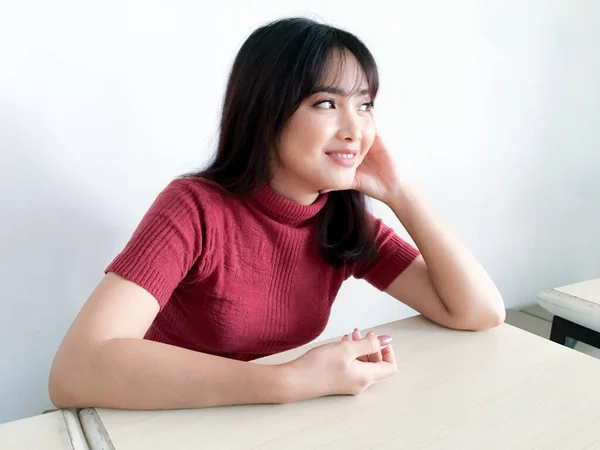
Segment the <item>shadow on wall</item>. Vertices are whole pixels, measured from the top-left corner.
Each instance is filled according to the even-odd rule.
[[[0,273],[2,315],[0,319],[0,423],[37,414],[51,407],[47,387],[48,374],[55,353],[68,327],[103,274],[103,269],[114,255],[110,251],[115,237],[96,199],[78,186],[72,186],[49,171],[52,164],[40,153],[42,148],[45,155],[52,155],[52,150],[43,138],[36,143],[29,130],[21,129],[6,118],[0,116],[0,146],[2,150],[2,164],[0,168]]]

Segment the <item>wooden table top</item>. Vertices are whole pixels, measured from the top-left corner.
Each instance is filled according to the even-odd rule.
[[[400,370],[395,376],[372,386],[358,397],[342,396],[321,398],[284,405],[248,405],[177,411],[124,411],[97,409],[98,414],[116,450],[179,449],[337,449],[483,449],[600,449],[600,361],[506,324],[485,332],[464,332],[442,328],[419,316],[372,328],[377,334],[391,334]],[[263,359],[259,363],[278,363],[292,359],[306,351],[304,347]]]

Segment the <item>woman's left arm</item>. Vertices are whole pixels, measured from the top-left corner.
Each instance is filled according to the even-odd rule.
[[[364,160],[356,172],[353,188],[385,203],[391,208],[414,241],[421,253],[387,288],[386,292],[435,322],[447,327],[468,330],[484,330],[501,324],[506,316],[502,298],[494,283],[484,269],[435,214],[413,186],[400,175],[393,157],[378,135]]]
[[[450,328],[470,330],[484,330],[501,324],[506,316],[503,300],[493,281],[473,256],[440,220],[412,185],[403,182],[386,203],[392,209],[415,243],[421,254],[391,284],[386,290],[387,293],[411,307],[433,321]]]

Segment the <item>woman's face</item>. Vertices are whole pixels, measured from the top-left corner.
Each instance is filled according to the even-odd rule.
[[[274,177],[272,182],[282,191],[296,191],[287,197],[308,198],[323,189],[344,190],[352,188],[356,170],[368,152],[376,135],[376,130],[366,78],[358,62],[352,54],[347,51],[344,72],[340,74],[337,70],[331,70],[322,83],[323,89],[305,99],[288,121],[284,127],[274,161]],[[333,56],[329,66],[335,68],[339,67],[337,56]],[[356,93],[348,96],[351,91]]]

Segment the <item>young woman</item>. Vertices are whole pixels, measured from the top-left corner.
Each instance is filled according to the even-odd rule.
[[[392,346],[386,336],[360,336],[357,330],[336,343],[320,345],[292,362],[278,365],[253,364],[250,360],[303,345],[320,335],[328,321],[331,305],[343,281],[351,276],[360,277],[443,326],[467,330],[483,330],[500,324],[504,318],[503,302],[492,280],[428,207],[411,184],[403,177],[377,133],[372,107],[378,88],[378,73],[372,54],[353,34],[299,17],[274,22],[256,30],[246,41],[235,58],[225,96],[216,158],[204,171],[174,180],[161,192],[140,223],[124,250],[115,258],[73,324],[58,351],[50,375],[50,396],[58,407],[92,406],[131,409],[189,408],[246,403],[280,403],[334,394],[357,394],[376,381],[394,374],[397,369]],[[366,212],[365,195],[387,203],[414,240],[418,249],[401,240],[393,230]]]

